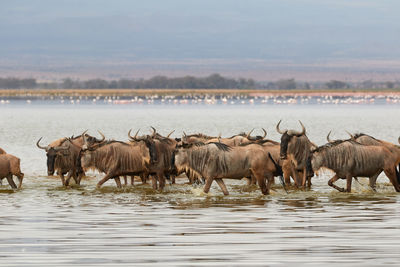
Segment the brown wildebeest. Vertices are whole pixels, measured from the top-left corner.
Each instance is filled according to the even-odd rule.
[[[13,180],[13,175],[17,176],[19,181],[18,189],[19,188],[21,188],[24,175],[21,171],[20,168],[20,159],[10,154],[0,154],[0,180],[4,178],[6,178],[10,186],[14,189],[18,188],[17,187]]]
[[[133,176],[144,172],[148,172],[148,167],[151,161],[154,160],[151,156],[154,149],[150,144],[143,142],[139,145],[133,146],[123,142],[117,141],[108,141],[98,144],[87,146],[83,149],[82,148],[81,162],[83,168],[94,168],[101,172],[106,173],[105,177],[98,182],[97,187],[101,187],[105,182],[112,178],[114,179],[118,187],[122,187],[119,176],[129,175]]]
[[[158,187],[157,180],[161,191],[165,186],[165,181],[166,177],[177,174],[175,168],[171,163],[176,144],[176,141],[172,139],[163,137],[158,137],[152,138],[151,136],[137,137],[137,133],[133,138],[128,132],[128,136],[129,136],[133,142],[139,142],[144,141],[150,147],[155,148],[150,151],[151,157],[153,160],[151,161],[148,169],[151,176],[153,188],[156,190]]]
[[[260,137],[262,136],[251,137],[251,133],[252,133],[254,129],[251,130],[251,131],[247,133],[247,134],[243,132],[228,138],[222,138],[220,137],[207,140],[205,143],[209,143],[218,142],[225,144],[229,146],[239,146],[239,145],[248,143],[264,139],[264,138],[267,134],[265,130],[261,129],[264,131],[264,136]]]
[[[294,179],[296,185],[299,186],[305,187],[306,181],[309,188],[311,185],[311,178],[313,174],[311,166],[307,165],[311,156],[311,150],[316,148],[317,146],[309,140],[306,134],[306,130],[304,126],[301,121],[299,121],[302,127],[302,131],[300,132],[293,130],[281,130],[279,127],[281,120],[277,123],[276,129],[278,133],[282,134],[281,139],[280,154],[281,160],[288,160],[281,164],[285,166],[283,169],[284,174],[285,182],[289,184],[290,182],[290,177],[286,170],[290,169],[290,174]]]
[[[396,155],[397,160],[397,164],[400,169],[400,146],[383,140],[377,139],[369,135],[363,133],[359,133],[354,135],[350,134],[351,138],[352,139],[361,144],[368,145],[372,145],[383,146],[389,149],[392,153]],[[400,144],[400,138],[399,136],[398,141]]]
[[[196,134],[192,134],[188,135],[184,132],[183,131],[183,135],[181,139],[181,142],[186,144],[190,144],[195,143],[195,144],[200,143],[205,143],[212,139],[218,139],[218,137],[207,136],[207,135],[200,133]]]
[[[383,140],[377,139],[369,135],[363,133],[359,133],[354,135],[349,133],[351,139],[361,144],[366,145],[382,146],[385,147],[391,151],[396,157],[396,164],[399,168],[399,172],[400,170],[400,146]],[[374,189],[375,189],[377,176],[375,177],[371,177],[370,180],[370,186]],[[329,133],[327,137],[328,142],[332,142],[329,137],[330,133]],[[400,136],[398,140],[400,144]]]
[[[36,142],[37,147],[46,151],[47,161],[47,165],[48,175],[53,175],[56,169],[58,175],[59,175],[63,185],[68,186],[70,181],[71,177],[75,180],[75,183],[79,185],[82,177],[85,175],[83,170],[80,164],[80,152],[84,142],[85,137],[88,144],[97,144],[102,142],[105,140],[105,136],[100,132],[99,132],[103,139],[100,140],[87,134],[86,135],[86,130],[84,133],[78,136],[69,138],[61,138],[51,143],[45,147],[40,145],[41,138]],[[66,181],[64,178],[64,174],[68,174]]]
[[[329,169],[335,172],[335,176],[329,180],[328,185],[342,192],[346,191],[351,192],[352,177],[368,177],[374,181],[383,170],[389,179],[397,192],[400,192],[400,175],[396,169],[396,156],[385,147],[381,146],[375,146],[363,145],[352,140],[338,140],[317,148],[312,152],[311,164],[314,171],[318,171],[322,167]],[[346,190],[335,185],[334,182],[339,179],[346,179],[347,183],[347,186]]]
[[[244,177],[249,177],[253,175],[256,179],[263,194],[269,194],[270,185],[273,178],[273,171],[276,167],[271,159],[271,156],[266,154],[262,148],[258,147],[230,147],[221,143],[211,143],[202,145],[194,145],[179,147],[175,152],[174,163],[178,171],[189,169],[194,172],[205,178],[206,182],[203,191],[207,194],[214,179],[218,184],[225,195],[230,194],[221,178],[240,179]],[[265,177],[267,180],[267,185],[265,182]]]

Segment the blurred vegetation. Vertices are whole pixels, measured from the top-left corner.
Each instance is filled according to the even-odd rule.
[[[97,79],[83,80],[68,78],[63,79],[59,81],[44,82],[40,82],[33,78],[16,78],[14,77],[0,78],[0,89],[257,89],[280,90],[296,90],[343,89],[389,89],[400,88],[400,81],[395,81],[375,82],[371,80],[360,82],[348,82],[333,80],[326,82],[303,82],[297,81],[293,78],[289,79],[281,79],[276,81],[262,82],[256,82],[255,80],[242,78],[237,79],[224,77],[219,74],[213,74],[206,77],[200,77],[188,76],[172,78],[164,76],[156,76],[149,79],[125,79],[113,80]]]

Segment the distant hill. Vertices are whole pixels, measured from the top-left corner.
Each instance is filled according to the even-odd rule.
[[[323,77],[327,72],[341,77],[350,72],[359,79],[372,73],[392,77],[399,71],[397,64],[400,60],[400,21],[398,17],[400,2],[393,0],[382,1],[362,0],[345,1],[291,0],[276,1],[268,0],[241,1],[221,0],[186,1],[182,0],[157,1],[99,0],[45,0],[37,1],[22,0],[18,1],[3,1],[0,5],[0,58],[0,70],[7,74],[25,75],[30,73],[48,78],[62,76],[93,77],[148,77],[159,74],[172,75],[206,75],[217,72],[228,75],[260,78],[271,75],[295,76],[299,79],[308,73]]]

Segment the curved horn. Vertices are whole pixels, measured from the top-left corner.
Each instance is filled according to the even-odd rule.
[[[356,140],[355,139],[354,135],[349,132],[346,130],[346,133],[349,135],[352,140]]]
[[[42,138],[42,136],[37,142],[36,144],[38,148],[43,149],[47,151],[48,147],[44,147],[39,144]]]
[[[254,127],[246,136],[246,138],[249,138],[251,134],[254,130]]]
[[[168,139],[171,135],[171,134],[175,132],[175,130],[171,131],[167,136]]]
[[[88,145],[87,146],[86,132],[89,130],[85,130],[82,134],[81,137],[82,135],[83,141],[83,147],[87,147]]]
[[[140,130],[140,129],[136,132],[135,136],[131,136],[131,133],[132,129],[130,129],[128,133],[128,137],[132,140],[135,140],[136,141],[137,136]]]
[[[287,130],[282,131],[282,129],[281,131],[279,126],[282,120],[280,120],[276,126],[276,129],[278,133],[283,134],[287,132]]]
[[[400,135],[398,138],[398,142],[400,145]]]
[[[306,132],[305,126],[304,126],[300,120],[299,121],[299,122],[302,128],[302,131],[300,135],[304,135]]]
[[[187,135],[183,130],[184,137],[188,136]]]
[[[106,139],[105,138],[104,134],[100,131],[98,129],[98,133],[102,136],[102,139],[99,141],[102,142]]]
[[[157,132],[155,128],[153,126],[149,126],[152,128],[153,132],[152,136],[155,136]]]
[[[267,136],[267,132],[263,127],[262,129],[264,133],[264,136],[261,138],[263,139]]]
[[[333,142],[330,138],[331,131],[330,131],[327,136],[328,137],[326,137],[328,142],[331,143]]]

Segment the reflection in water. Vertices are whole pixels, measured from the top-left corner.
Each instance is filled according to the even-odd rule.
[[[138,180],[133,187],[116,188],[112,180],[99,190],[94,186],[103,175],[89,173],[91,177],[84,180],[81,186],[62,187],[59,179],[46,176],[45,154],[34,146],[36,140],[43,135],[47,142],[62,136],[77,134],[88,128],[92,131],[100,129],[110,138],[125,140],[128,128],[145,129],[151,124],[164,133],[173,129],[227,135],[255,127],[266,127],[270,138],[278,140],[274,127],[278,118],[283,118],[287,126],[297,126],[295,119],[302,118],[311,140],[323,145],[327,131],[333,129],[338,138],[345,137],[344,129],[352,131],[360,130],[394,142],[399,130],[386,118],[389,107],[374,107],[369,109],[335,108],[320,110],[313,106],[297,107],[230,107],[189,108],[183,112],[179,108],[163,107],[122,108],[118,109],[97,107],[87,108],[33,107],[29,109],[18,109],[10,106],[1,109],[0,147],[20,157],[25,175],[23,189],[16,191],[10,190],[8,185],[0,186],[0,199],[2,210],[0,218],[0,251],[1,263],[8,266],[79,265],[154,265],[256,265],[340,264],[351,265],[398,265],[399,259],[399,196],[383,175],[378,180],[377,194],[368,189],[368,179],[360,179],[360,184],[355,183],[351,194],[338,193],[326,184],[331,174],[326,172],[313,179],[313,189],[304,191],[289,187],[287,194],[278,181],[269,196],[262,196],[256,186],[248,186],[245,181],[226,181],[230,195],[225,197],[214,183],[209,195],[202,193],[201,186],[195,188],[186,184],[187,179],[178,179],[178,184],[166,187],[164,192],[152,191],[150,184],[142,185]],[[400,110],[390,109],[392,116],[400,115]],[[295,110],[296,118],[292,118]]]

